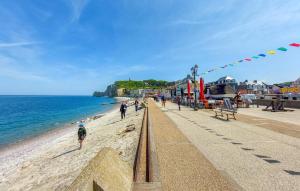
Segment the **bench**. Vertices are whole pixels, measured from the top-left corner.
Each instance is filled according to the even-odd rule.
[[[229,99],[227,98],[225,98],[224,101],[224,108],[218,108],[214,109],[215,115],[216,118],[220,116],[223,117],[224,117],[225,114],[227,118],[227,120],[229,120],[229,116],[231,116],[233,117],[231,118],[236,120],[235,115],[237,112],[237,111],[231,104]]]
[[[216,117],[220,117],[218,116],[224,117],[225,114],[227,118],[227,120],[231,119],[228,117],[231,116],[233,117],[231,118],[236,120],[235,115],[237,112],[233,110],[229,110],[222,108],[216,108],[215,110],[214,108],[215,116]]]

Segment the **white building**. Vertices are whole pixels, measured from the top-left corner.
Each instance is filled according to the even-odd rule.
[[[268,93],[268,85],[261,81],[255,80],[251,81],[245,80],[247,81],[241,82],[240,81],[239,88],[240,93],[249,94],[264,94]]]

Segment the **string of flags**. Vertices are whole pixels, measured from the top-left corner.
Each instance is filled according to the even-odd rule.
[[[288,51],[288,48],[282,47],[281,47],[274,50],[270,50],[265,52],[267,53],[262,53],[254,56],[245,58],[233,63],[211,69],[205,72],[201,73],[201,75],[204,75],[217,70],[220,69],[224,69],[228,67],[229,66],[235,66],[233,65],[238,64],[244,62],[250,62],[256,59],[263,58],[267,57],[267,55],[273,55],[277,54],[278,51],[284,52]],[[299,48],[300,47],[300,43],[292,43],[288,45],[291,47],[295,47]]]

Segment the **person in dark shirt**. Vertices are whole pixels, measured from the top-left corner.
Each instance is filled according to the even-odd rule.
[[[138,111],[139,101],[136,99],[134,103],[135,107],[135,111],[137,112]]]
[[[79,125],[78,134],[78,140],[80,144],[79,150],[80,148],[81,150],[83,141],[85,139],[86,135],[86,130],[83,124],[82,123]]]
[[[165,107],[166,99],[164,95],[161,97],[162,106]]]
[[[125,117],[127,106],[124,101],[123,103],[122,101],[121,107],[120,105],[121,119],[125,118]]]
[[[176,98],[176,101],[178,105],[179,111],[181,110],[181,99],[178,95]]]

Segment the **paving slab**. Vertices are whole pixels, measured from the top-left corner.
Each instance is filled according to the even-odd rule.
[[[218,170],[223,172],[227,175],[244,190],[299,190],[300,186],[300,139],[298,138],[274,131],[269,129],[260,127],[259,125],[237,120],[233,120],[227,121],[219,120],[213,117],[213,113],[204,111],[194,111],[191,108],[183,107],[181,111],[176,110],[177,105],[172,103],[167,102],[166,108],[161,108],[168,117],[175,123],[177,128],[181,131],[214,166]],[[256,118],[259,116],[252,116]]]
[[[159,166],[160,176],[163,190],[190,190],[188,191],[197,190],[239,190],[237,185],[226,177],[226,173],[217,170],[205,157],[184,135],[176,126],[172,120],[168,117],[151,101],[149,104],[149,110],[151,118],[154,135]]]

